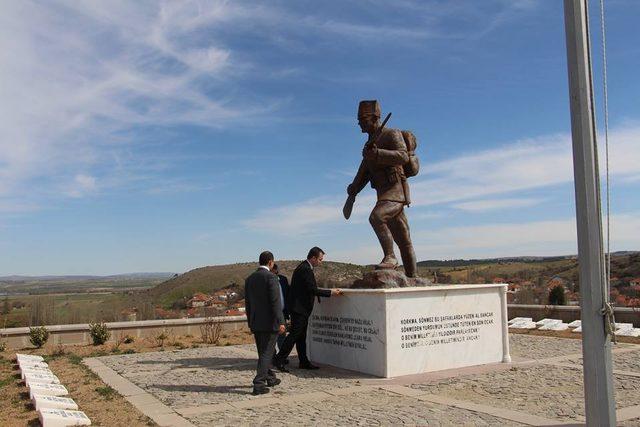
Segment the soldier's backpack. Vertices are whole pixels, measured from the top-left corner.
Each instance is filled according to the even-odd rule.
[[[419,160],[415,152],[417,145],[417,140],[414,134],[410,131],[406,130],[402,130],[401,132],[406,145],[409,156],[409,161],[403,165],[404,172],[406,177],[411,177],[416,176],[419,172],[420,165]]]

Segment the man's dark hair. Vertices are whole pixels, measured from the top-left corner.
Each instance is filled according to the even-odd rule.
[[[260,254],[259,259],[259,264],[262,266],[266,266],[270,263],[269,262],[274,260],[274,255],[269,251],[265,251]]]
[[[307,256],[307,259],[310,259],[314,257],[319,257],[322,253],[324,256],[325,252],[320,248],[318,247],[314,247],[310,249]]]
[[[278,265],[274,263],[273,268],[272,266],[272,270],[277,270],[275,271],[279,270]]]

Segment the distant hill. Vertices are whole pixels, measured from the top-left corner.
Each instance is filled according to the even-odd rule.
[[[419,275],[432,280],[437,277],[439,283],[486,283],[497,277],[506,279],[515,277],[525,280],[547,279],[558,276],[570,282],[578,282],[577,260],[575,255],[547,257],[511,257],[488,259],[458,260],[428,260],[419,262]],[[174,277],[144,291],[144,297],[149,301],[167,308],[187,299],[197,292],[210,293],[234,284],[242,288],[245,279],[256,267],[256,263],[240,263],[235,264],[201,267]],[[319,285],[323,287],[349,287],[355,279],[361,278],[364,272],[372,270],[372,265],[366,266],[328,261],[315,271]],[[623,277],[640,277],[640,252],[619,252],[612,255],[612,276]],[[280,273],[290,278],[299,261],[279,261]]]
[[[54,275],[34,276],[20,275],[0,276],[0,282],[43,282],[48,281],[67,282],[90,281],[106,281],[134,279],[165,279],[174,275],[176,273],[164,272],[142,272],[140,273],[129,273],[103,276],[91,275]]]
[[[247,276],[257,268],[256,263],[240,263],[225,265],[201,267],[176,276],[146,291],[154,303],[169,307],[177,301],[190,297],[197,292],[211,293],[216,290],[235,284],[242,287]],[[373,266],[367,266],[327,261],[322,264],[316,271],[316,275],[319,285],[323,287],[344,287],[349,285],[357,278],[361,278],[364,271],[373,269]],[[280,272],[289,278],[300,261],[278,261]]]
[[[0,277],[0,294],[14,295],[19,294],[43,294],[66,293],[77,293],[121,291],[131,289],[142,289],[151,287],[173,276],[175,273],[129,273],[124,274],[105,276],[75,275],[53,276],[22,276],[16,275]]]
[[[529,256],[507,257],[480,259],[465,259],[443,260],[429,260],[421,261],[417,263],[419,267],[441,267],[464,266],[479,265],[486,264],[522,262],[525,263],[545,263],[566,260],[577,260],[577,255],[566,255],[562,256]],[[636,251],[618,251],[611,254],[612,258],[621,256],[639,254],[640,252]]]

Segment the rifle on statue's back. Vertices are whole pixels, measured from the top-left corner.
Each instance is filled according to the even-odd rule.
[[[381,125],[375,134],[366,143],[364,148],[367,149],[375,148],[378,140],[379,139],[386,124],[390,118],[392,114],[388,113]],[[349,195],[343,207],[343,214],[345,219],[349,219],[351,215],[355,201],[356,195]]]

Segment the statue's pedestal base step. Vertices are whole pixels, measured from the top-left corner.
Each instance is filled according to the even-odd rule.
[[[394,377],[499,362],[510,362],[507,323],[506,284],[485,284],[481,285],[449,285],[387,289],[344,289],[345,296],[323,299],[321,304],[316,304],[310,320],[308,335],[308,347],[311,361],[382,377]]]

